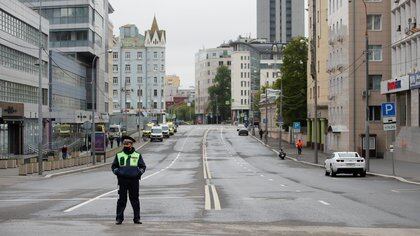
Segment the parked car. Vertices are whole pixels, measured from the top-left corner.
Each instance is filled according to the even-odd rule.
[[[358,174],[362,177],[366,177],[366,163],[364,158],[360,156],[357,152],[334,152],[329,158],[325,160],[325,174],[326,176],[330,175],[332,178],[338,174],[344,173],[349,174],[353,174],[353,176],[357,176]]]
[[[163,124],[161,125],[162,129],[162,133],[164,138],[168,138],[170,137],[169,132],[169,126],[167,124]]]
[[[151,130],[154,125],[153,123],[148,123],[142,131],[143,135],[143,137],[150,137],[151,131]]]
[[[243,125],[238,125],[237,132],[238,130],[238,134],[239,136],[243,135],[248,136],[249,134],[248,129]]]
[[[161,126],[153,126],[151,130],[151,132],[150,136],[151,142],[152,142],[156,140],[161,142],[163,141],[163,137],[162,128]]]

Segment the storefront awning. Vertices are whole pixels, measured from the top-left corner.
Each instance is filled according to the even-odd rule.
[[[342,125],[332,125],[328,127],[328,132],[337,133],[347,132],[349,131],[347,127]]]

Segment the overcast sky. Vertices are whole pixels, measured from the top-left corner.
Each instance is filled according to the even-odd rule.
[[[181,87],[186,88],[194,84],[194,55],[199,49],[204,47],[208,48],[215,47],[226,41],[236,39],[239,35],[256,37],[256,0],[109,0],[116,11],[110,17],[114,25],[114,34],[118,35],[118,28],[123,25],[129,23],[136,24],[142,34],[151,27],[153,16],[156,15],[160,29],[166,30],[167,35],[166,56],[166,74],[178,74],[181,78]]]

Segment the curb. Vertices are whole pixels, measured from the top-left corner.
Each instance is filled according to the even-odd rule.
[[[420,185],[420,182],[410,181],[402,177],[389,175],[376,173],[374,172],[367,172],[368,175],[381,177],[384,178],[391,178],[399,181],[404,183],[416,185]],[[286,156],[286,158],[295,162],[302,163],[308,165],[310,165],[316,167],[324,168],[324,166],[320,164],[311,163],[306,161],[302,161],[295,158],[294,157]],[[263,142],[256,137],[252,135],[249,136],[251,136],[259,142],[265,146],[278,155],[280,153],[279,152]]]
[[[67,171],[50,174],[44,176],[44,178],[50,178],[65,175],[74,173],[81,172],[94,169],[103,167],[104,166],[112,164],[112,162],[108,162],[106,163],[100,164],[98,165],[81,168]],[[147,142],[139,147],[135,149],[138,150],[142,148],[150,142],[148,140]]]

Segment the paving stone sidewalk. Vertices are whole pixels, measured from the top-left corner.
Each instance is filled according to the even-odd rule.
[[[402,177],[410,181],[420,182],[420,163],[415,163],[397,160],[395,160],[395,176]],[[314,163],[315,155],[314,149],[304,147],[301,155],[298,155],[297,150],[294,145],[284,141],[282,143],[283,150],[287,153],[287,155],[296,159],[307,162]],[[393,175],[392,170],[392,160],[389,156],[382,159],[370,159],[370,172],[387,175]],[[279,139],[268,138],[268,145],[274,149],[279,150]],[[318,163],[322,165],[329,154],[320,151],[318,154]],[[262,141],[265,141],[263,137]]]

